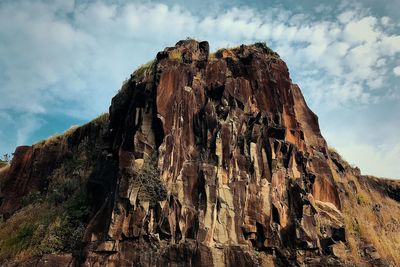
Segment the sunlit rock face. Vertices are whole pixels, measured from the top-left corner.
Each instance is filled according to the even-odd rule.
[[[112,100],[108,116],[103,116],[69,133],[43,143],[17,148],[11,165],[0,172],[0,215],[7,219],[4,225],[10,225],[24,214],[37,208],[64,206],[47,203],[49,194],[57,190],[58,177],[77,180],[78,187],[68,194],[79,200],[82,192],[89,196],[84,200],[86,213],[73,222],[81,227],[82,243],[40,256],[2,260],[0,250],[0,265],[11,266],[239,266],[352,266],[357,265],[394,266],[400,263],[399,249],[400,223],[400,211],[400,185],[396,182],[361,176],[359,170],[350,166],[334,151],[328,147],[320,132],[317,116],[309,109],[298,86],[292,83],[286,65],[276,53],[262,43],[219,50],[213,54],[209,54],[209,43],[187,39],[158,53],[155,59],[135,71]],[[42,200],[25,207],[22,200],[33,191],[39,191]],[[66,206],[60,211],[76,214]]]
[[[94,248],[88,252],[85,264],[91,266],[99,262],[115,266],[126,264],[194,266],[249,266],[263,263],[256,255],[261,251],[267,255],[264,260],[302,262],[306,255],[315,256],[326,251],[325,240],[344,241],[344,236],[332,237],[338,231],[343,231],[339,197],[328,162],[327,145],[320,132],[317,117],[307,106],[298,86],[291,82],[286,64],[263,43],[222,50],[210,55],[208,43],[185,39],[157,54],[156,60],[133,74],[113,100],[110,109],[110,129],[113,153],[119,162],[118,186],[106,242],[101,240],[98,233],[92,233],[87,242],[93,242]],[[158,167],[160,182],[167,194],[149,197],[138,180],[142,169],[150,161]],[[327,215],[321,220],[321,212]],[[320,227],[327,231],[321,234]]]

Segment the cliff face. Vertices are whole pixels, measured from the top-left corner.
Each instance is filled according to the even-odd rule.
[[[396,182],[361,176],[328,147],[320,132],[317,117],[307,106],[298,86],[291,82],[286,64],[263,43],[220,50],[210,55],[208,43],[185,39],[157,54],[156,59],[136,71],[112,100],[108,119],[90,123],[51,143],[17,148],[11,167],[0,174],[2,180],[0,213],[6,217],[5,225],[17,220],[21,213],[46,205],[61,207],[59,213],[66,214],[72,226],[79,224],[82,230],[78,236],[81,241],[70,247],[60,246],[51,256],[47,249],[19,260],[4,256],[5,262],[10,265],[32,263],[43,265],[56,263],[64,265],[81,264],[85,266],[228,266],[348,265],[369,263],[377,265],[400,264],[396,240],[400,240],[400,217],[388,210],[399,210],[399,186]],[[84,203],[88,207],[85,216],[70,221],[67,202],[81,189],[88,197]],[[58,203],[48,204],[50,195],[59,184],[60,172],[66,180],[78,180],[78,185]],[[25,198],[33,191],[38,192],[40,200]],[[80,160],[83,164],[69,168],[71,159]],[[377,238],[371,239],[369,231],[375,230]],[[74,169],[80,173],[74,176]]]

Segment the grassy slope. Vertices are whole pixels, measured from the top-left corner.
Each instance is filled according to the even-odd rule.
[[[24,262],[35,257],[39,257],[43,254],[65,252],[77,254],[80,249],[82,237],[90,214],[90,200],[85,185],[94,165],[91,159],[93,153],[93,147],[89,144],[89,140],[83,140],[78,147],[76,153],[66,160],[48,177],[48,188],[46,192],[32,192],[22,199],[23,207],[6,221],[0,218],[0,265],[8,261],[15,262]],[[67,130],[64,134],[53,136],[34,145],[37,148],[51,145],[55,142],[63,143],[78,127]],[[89,123],[103,124],[108,122],[108,114],[103,114]],[[0,184],[6,174],[8,167],[0,168]]]
[[[340,193],[340,197],[342,205],[342,209],[345,219],[346,229],[347,249],[343,256],[352,262],[358,263],[371,260],[370,253],[364,253],[372,247],[377,251],[373,256],[379,256],[395,263],[395,265],[400,266],[400,229],[400,203],[388,196],[385,190],[390,183],[396,184],[400,187],[400,181],[390,180],[367,176],[361,176],[358,169],[352,167],[346,162],[335,152],[331,151],[345,168],[344,173],[337,172],[334,167],[335,165],[332,161],[331,164]]]

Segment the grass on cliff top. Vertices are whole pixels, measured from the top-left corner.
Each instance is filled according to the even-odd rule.
[[[152,60],[151,60],[146,63],[141,65],[133,72],[133,76],[136,77],[140,77],[147,71],[153,68],[156,62],[156,60],[154,59]]]
[[[79,128],[89,124],[104,124],[108,122],[109,118],[109,114],[106,112],[104,112],[97,117],[91,121],[81,126],[77,125],[73,125],[64,132],[60,134],[58,133],[48,137],[49,138],[40,141],[33,145],[42,146],[48,145],[50,144],[61,140],[62,139],[67,138],[73,134]]]
[[[156,61],[157,60],[153,59],[144,64],[140,65],[131,75],[131,78],[128,78],[124,80],[121,87],[118,91],[118,94],[122,92],[126,92],[130,87],[130,82],[132,78],[136,78],[137,79],[143,76],[148,71],[153,69],[156,63]]]
[[[109,113],[105,112],[102,113],[97,117],[88,123],[87,124],[93,123],[96,124],[106,124],[109,120]]]
[[[9,163],[1,160],[0,161],[0,169],[7,166],[8,164]]]
[[[39,146],[43,146],[48,145],[55,142],[59,141],[64,138],[66,138],[74,133],[79,127],[79,125],[72,125],[72,126],[65,131],[65,132],[60,134],[58,133],[55,134],[50,136],[46,139],[40,141],[34,144],[34,145]]]
[[[279,59],[280,59],[280,57],[278,53],[274,51],[269,47],[267,46],[266,42],[258,42],[251,45],[249,45],[247,46],[252,46],[263,49],[265,53],[272,57],[272,58]],[[219,48],[218,50],[213,53],[210,53],[209,58],[211,59],[218,58],[222,57],[223,52],[226,51],[230,51],[237,52],[241,47],[241,45],[237,45],[239,46],[230,47],[228,46],[223,48]]]
[[[2,188],[2,187],[7,174],[10,167],[11,157],[10,155],[6,154],[0,159],[0,193]]]
[[[0,158],[0,169],[4,167],[5,167],[10,164],[12,157],[12,156],[8,154],[4,154],[3,157]]]
[[[6,176],[10,167],[10,166],[11,165],[7,164],[1,167],[0,168],[0,192],[1,192],[3,184],[6,178]]]

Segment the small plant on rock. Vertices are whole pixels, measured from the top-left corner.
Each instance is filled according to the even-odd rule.
[[[142,200],[149,201],[152,206],[157,202],[166,199],[167,195],[167,191],[164,184],[160,179],[160,174],[157,165],[157,158],[154,154],[153,156],[147,158],[144,163],[139,173],[138,177],[138,181],[140,185],[140,192],[139,196]]]

